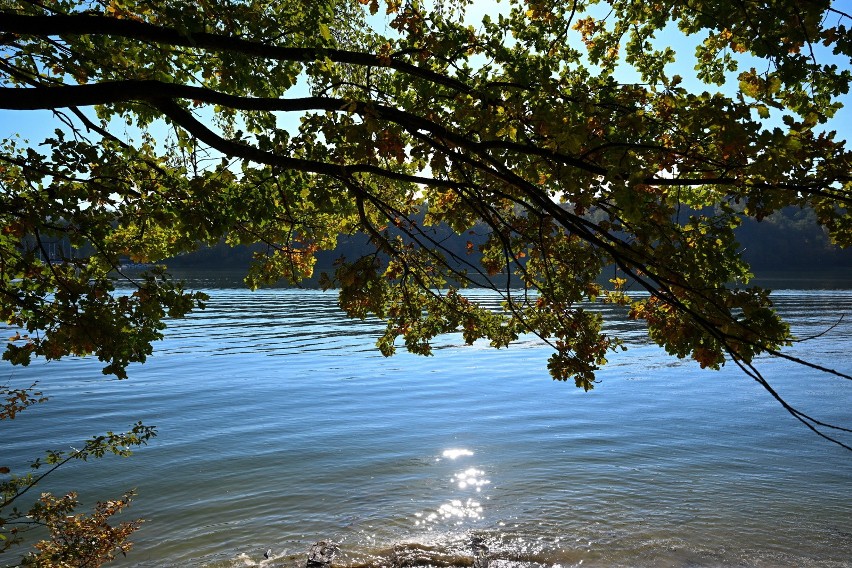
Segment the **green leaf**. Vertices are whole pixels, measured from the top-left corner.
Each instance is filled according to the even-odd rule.
[[[330,41],[332,36],[328,26],[324,24],[320,23],[319,26],[319,30],[321,37],[327,41]]]

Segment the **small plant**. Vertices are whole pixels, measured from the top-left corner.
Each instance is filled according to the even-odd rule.
[[[81,448],[68,451],[52,450],[30,464],[30,471],[23,474],[14,474],[9,466],[0,466],[0,553],[5,553],[14,547],[23,544],[28,532],[47,529],[49,537],[34,543],[35,551],[27,553],[22,560],[22,565],[41,567],[98,567],[115,558],[118,553],[125,555],[132,545],[127,538],[143,523],[141,519],[110,524],[111,519],[129,505],[134,494],[131,490],[119,499],[99,502],[92,513],[74,513],[80,504],[74,491],[59,498],[45,491],[32,505],[19,508],[24,496],[56,470],[71,461],[102,457],[109,453],[125,457],[132,454],[131,447],[147,444],[148,440],[156,435],[156,429],[138,422],[128,432],[118,433],[111,432],[91,438]],[[0,409],[0,421],[13,419],[19,414],[33,405],[44,402],[48,399],[33,385],[22,389],[0,386],[0,396],[4,401]]]

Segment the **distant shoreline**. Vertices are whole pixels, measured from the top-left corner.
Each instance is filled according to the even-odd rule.
[[[754,269],[755,277],[742,287],[760,286],[772,290],[792,289],[807,290],[817,290],[852,289],[852,267],[847,268],[816,270],[809,268],[794,269],[783,271]],[[245,286],[243,279],[248,271],[247,267],[231,266],[213,267],[171,266],[166,260],[167,272],[179,280],[214,280],[217,286],[235,287],[240,288]],[[316,267],[315,276],[296,286],[283,281],[267,288],[317,288],[319,273],[333,273],[334,267]],[[598,281],[605,286],[612,275],[612,271],[605,271]],[[137,265],[127,267],[129,272],[148,269],[155,265]]]

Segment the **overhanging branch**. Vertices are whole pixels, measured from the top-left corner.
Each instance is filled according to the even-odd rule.
[[[327,58],[334,62],[369,67],[387,68],[464,93],[473,93],[473,88],[461,81],[407,62],[363,52],[330,48],[277,46],[223,34],[184,30],[138,21],[86,14],[38,16],[5,11],[0,11],[0,32],[37,36],[94,35],[120,37],[161,44],[205,50],[240,53],[244,55],[279,61],[290,61],[307,63]]]

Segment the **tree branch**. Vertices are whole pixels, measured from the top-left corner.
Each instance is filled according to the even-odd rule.
[[[387,68],[465,93],[473,93],[473,88],[461,81],[407,62],[356,51],[315,47],[307,48],[279,46],[226,35],[201,31],[193,32],[138,21],[87,14],[36,16],[0,10],[0,32],[44,37],[58,35],[105,35],[139,40],[153,43],[216,51],[235,52],[245,55],[280,61],[296,61],[306,63],[327,58],[335,62],[361,66]]]

